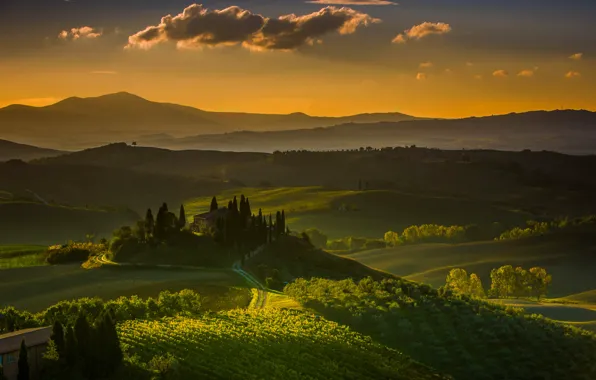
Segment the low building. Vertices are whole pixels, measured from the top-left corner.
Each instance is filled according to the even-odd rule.
[[[41,328],[31,328],[0,335],[0,363],[3,367],[5,377],[9,380],[16,380],[18,373],[18,361],[21,343],[24,340],[28,350],[28,360],[30,371],[31,379],[35,379],[39,378],[42,360],[42,355],[46,349],[52,333],[52,327],[43,327]]]
[[[227,207],[221,207],[216,210],[209,212],[201,214],[195,215],[192,222],[189,227],[193,232],[199,232],[203,233],[211,231],[217,229],[217,220],[221,218],[225,218],[228,210]]]

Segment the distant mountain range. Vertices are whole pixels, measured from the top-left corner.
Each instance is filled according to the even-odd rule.
[[[132,94],[123,92],[96,97],[88,98],[72,97],[46,107],[35,107],[20,105],[11,105],[0,109],[0,137],[40,145],[52,146],[62,149],[76,149],[101,145],[110,142],[135,139],[147,135],[149,139],[164,132],[175,137],[226,133],[245,130],[258,131],[272,131],[323,127],[351,122],[356,123],[372,123],[382,121],[396,122],[406,120],[415,120],[415,117],[398,113],[386,113],[364,114],[341,117],[320,117],[310,116],[303,113],[281,114],[260,114],[225,112],[212,112],[174,104],[153,102]]]
[[[13,105],[0,109],[0,138],[65,150],[78,150],[121,141],[136,142],[140,145],[178,150],[189,149],[265,152],[279,150],[321,150],[412,145],[449,149],[550,150],[573,154],[596,154],[596,113],[582,110],[540,111],[483,117],[455,119],[423,119],[399,113],[383,113],[363,114],[341,117],[317,117],[299,113],[283,115],[222,112],[212,112],[174,104],[153,102],[125,92],[90,98],[69,98],[47,107]],[[55,155],[57,152],[47,152],[34,157]]]
[[[322,128],[259,132],[245,131],[222,134],[203,135],[181,138],[163,136],[141,141],[146,145],[164,147],[171,149],[199,149],[271,152],[275,150],[327,150],[350,149],[369,146],[377,148],[389,146],[417,145],[435,148],[448,149],[549,150],[572,154],[596,154],[596,113],[588,111],[563,110],[565,111],[537,111],[494,116],[444,120],[415,120],[398,122],[350,123]]]
[[[65,153],[61,151],[50,149],[41,148],[29,145],[21,144],[5,140],[0,140],[0,162],[7,161],[13,159],[20,159],[26,161],[46,157],[53,157]]]

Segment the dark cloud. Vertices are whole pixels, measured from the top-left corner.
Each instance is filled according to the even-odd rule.
[[[168,41],[176,42],[179,48],[241,44],[247,48],[255,50],[292,50],[304,45],[318,42],[323,35],[334,32],[345,34],[354,33],[358,27],[380,22],[380,20],[349,8],[326,7],[310,14],[299,16],[292,14],[281,16],[277,18],[268,18],[237,6],[233,6],[220,10],[210,10],[197,3],[185,8],[182,13],[175,16],[170,15],[163,17],[159,25],[149,27],[129,37],[127,48],[137,48],[148,49],[157,44]]]

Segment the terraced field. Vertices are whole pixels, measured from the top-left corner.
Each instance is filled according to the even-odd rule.
[[[184,379],[199,378],[222,379],[402,379],[414,380],[420,379],[442,379],[434,371],[414,362],[397,351],[373,342],[371,338],[352,332],[349,328],[304,312],[274,309],[258,310],[236,310],[205,315],[197,319],[181,318],[172,318],[156,321],[126,321],[118,327],[125,351],[134,352],[145,362],[170,352],[174,364],[168,378]]]

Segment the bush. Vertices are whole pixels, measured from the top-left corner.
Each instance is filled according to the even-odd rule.
[[[311,228],[304,231],[304,232],[308,237],[312,245],[318,248],[325,248],[327,247],[328,237],[322,233],[322,232],[315,228]]]
[[[55,245],[48,248],[46,252],[46,261],[50,264],[81,263],[89,259],[90,256],[98,255],[107,251],[107,247],[103,244],[83,243],[70,242],[66,245]]]
[[[388,247],[385,241],[380,239],[367,239],[365,244],[363,248],[366,250],[379,249]]]
[[[345,250],[349,250],[349,246],[347,242],[343,239],[338,239],[336,240],[332,240],[327,242],[327,249],[330,250],[341,251]]]

